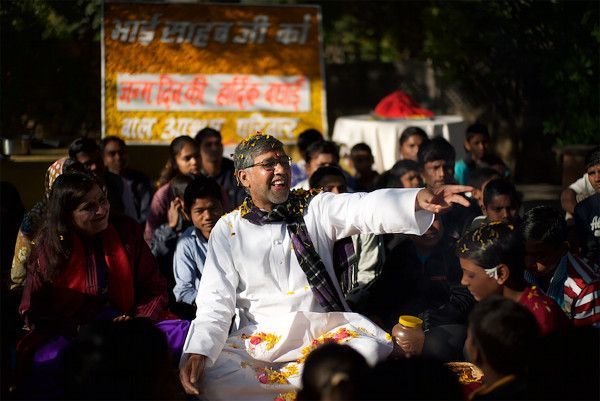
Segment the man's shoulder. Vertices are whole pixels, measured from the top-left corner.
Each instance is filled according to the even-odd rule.
[[[590,286],[599,287],[600,285],[600,278],[597,269],[587,263],[583,260],[569,252],[566,256],[567,258],[567,281],[566,285],[574,284],[580,289]]]

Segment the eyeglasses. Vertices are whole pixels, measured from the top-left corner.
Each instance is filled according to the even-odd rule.
[[[272,158],[250,165],[244,168],[250,168],[255,166],[259,166],[268,171],[274,171],[277,164],[281,164],[282,167],[286,168],[290,168],[291,164],[291,157],[287,156],[282,156],[278,158]]]

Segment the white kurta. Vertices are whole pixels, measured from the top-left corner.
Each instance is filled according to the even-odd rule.
[[[295,312],[325,312],[312,293],[307,279],[295,256],[285,223],[281,223],[258,226],[240,217],[240,212],[236,210],[222,217],[214,227],[209,240],[209,249],[197,298],[197,314],[190,327],[183,352],[201,354],[208,357],[204,383],[200,385],[210,387],[211,380],[232,374],[232,366],[225,367],[216,359],[232,359],[226,355],[230,350],[238,354],[241,333],[247,333],[248,329],[260,331],[265,327],[278,327],[277,331],[284,336],[287,329],[280,324],[286,320],[297,321],[293,316]],[[332,256],[333,245],[336,240],[360,233],[403,233],[421,235],[428,229],[433,220],[433,214],[425,211],[415,212],[415,196],[420,189],[385,189],[368,193],[339,194],[323,193],[314,197],[310,203],[304,218],[311,239],[338,291],[343,299],[333,271]],[[294,336],[310,341],[324,333],[296,333],[300,329],[296,324]],[[330,315],[353,316],[350,320],[363,319],[366,325],[373,324],[356,314],[340,313]],[[227,341],[232,318],[236,315],[235,330]],[[237,366],[244,365],[237,354]],[[224,349],[226,342],[235,346]],[[250,358],[249,350],[245,350],[245,355]],[[252,374],[245,373],[244,377],[250,378]],[[383,333],[373,333],[375,338]],[[249,339],[244,342],[249,347]]]

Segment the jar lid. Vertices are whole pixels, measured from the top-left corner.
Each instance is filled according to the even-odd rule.
[[[422,326],[423,322],[423,320],[417,317],[409,315],[403,315],[399,317],[399,323],[404,326],[406,327],[413,328]]]

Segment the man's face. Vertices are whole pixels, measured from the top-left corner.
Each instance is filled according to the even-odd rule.
[[[596,192],[600,192],[600,164],[595,165],[591,166],[587,169],[588,178],[590,183]]]
[[[107,143],[104,148],[103,156],[103,160],[104,164],[108,170],[112,173],[119,175],[123,174],[125,170],[127,163],[127,149],[123,146],[118,141],[112,140]]]
[[[347,187],[346,182],[344,178],[337,175],[325,175],[319,182],[317,186],[318,188],[322,188],[324,192],[331,192],[336,194],[345,193],[347,192]]]
[[[371,167],[374,161],[373,157],[370,152],[360,150],[351,152],[351,156],[352,164],[357,173],[367,173],[371,171]]]
[[[221,203],[219,200],[211,198],[197,198],[194,202],[190,209],[190,217],[194,226],[199,230],[207,240],[214,226],[223,213],[223,208]]]
[[[479,160],[488,153],[489,143],[489,139],[486,135],[480,134],[474,134],[469,140],[465,141],[465,146],[466,150],[470,152],[474,160]]]
[[[542,277],[548,277],[552,275],[566,250],[566,246],[558,246],[558,247],[543,243],[544,242],[533,240],[527,240],[525,243],[525,249],[526,253],[525,260],[526,269],[535,276]]]
[[[307,174],[309,177],[320,167],[332,165],[338,165],[339,161],[335,154],[324,153],[320,153],[313,157],[307,165]]]
[[[490,221],[503,221],[509,223],[515,220],[518,210],[518,205],[513,201],[509,195],[503,194],[499,194],[501,195],[494,196],[489,203],[484,209],[485,214]]]
[[[104,171],[104,166],[100,149],[91,153],[84,152],[80,152],[76,154],[76,160],[83,165],[85,169],[95,176],[97,177],[101,177]]]
[[[289,159],[283,150],[277,150],[264,153],[254,158],[253,164],[259,164],[265,162],[282,161],[275,164],[273,169],[268,168],[258,165],[238,171],[238,177],[241,183],[249,192],[255,206],[266,211],[271,211],[274,205],[283,203],[287,200],[290,190],[291,176]]]
[[[444,160],[435,160],[430,162],[425,163],[422,173],[422,177],[427,187],[431,189],[436,189],[443,185],[452,183],[454,178],[454,165],[449,163]]]
[[[218,137],[214,136],[207,136],[202,142],[200,146],[200,155],[203,162],[215,163],[220,161],[223,156],[223,146],[221,141]]]

